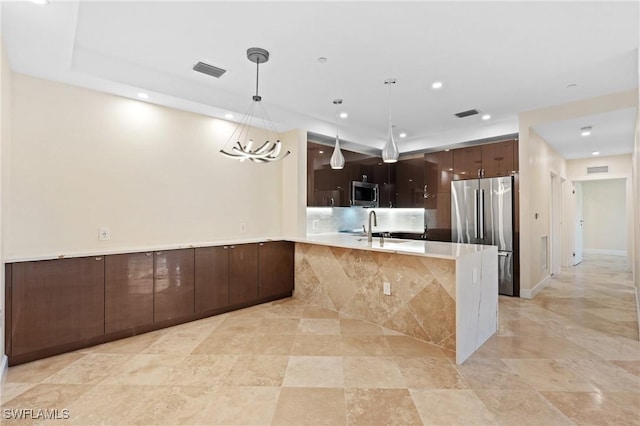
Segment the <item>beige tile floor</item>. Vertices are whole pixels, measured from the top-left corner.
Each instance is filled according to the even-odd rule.
[[[561,425],[567,424],[640,425],[640,347],[631,279],[621,258],[600,256],[586,259],[580,266],[566,269],[533,300],[500,297],[500,331],[463,365],[455,365],[452,353],[382,328],[291,299],[259,306],[10,368],[1,390],[2,424],[28,425],[39,422],[7,420],[5,409],[67,409],[71,418],[54,423],[89,425],[215,424],[364,425],[392,424]]]

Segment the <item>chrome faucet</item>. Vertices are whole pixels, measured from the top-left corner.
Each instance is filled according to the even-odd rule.
[[[377,226],[377,218],[376,214],[374,210],[369,211],[368,223],[369,227],[368,226],[367,238],[368,242],[372,242],[373,240],[372,228],[371,219],[373,215],[374,222],[374,226]]]

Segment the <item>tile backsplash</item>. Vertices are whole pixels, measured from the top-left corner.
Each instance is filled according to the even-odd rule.
[[[425,210],[416,208],[374,208],[376,209],[353,207],[307,207],[307,234],[327,233],[356,230],[362,230],[362,224],[368,226],[368,214],[373,209],[376,213],[378,226],[373,229],[377,232],[398,231],[424,233]]]

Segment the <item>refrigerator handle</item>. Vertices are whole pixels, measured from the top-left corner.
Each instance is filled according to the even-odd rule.
[[[484,231],[484,189],[480,189],[479,192],[478,196],[479,200],[478,205],[479,206],[478,211],[478,231],[479,237],[477,238],[483,239],[485,238]]]
[[[475,232],[474,238],[478,239],[479,237],[478,219],[479,205],[479,190],[475,189],[474,192],[474,234]]]

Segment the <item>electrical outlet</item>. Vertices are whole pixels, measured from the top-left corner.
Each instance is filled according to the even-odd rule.
[[[240,226],[240,232],[244,233],[245,232],[247,231],[247,224],[245,223],[241,223]]]
[[[391,286],[390,282],[383,282],[383,294],[386,295],[391,295]]]
[[[313,231],[317,231],[319,227],[319,222],[321,221],[317,220],[313,220],[312,223],[312,229]]]
[[[99,230],[99,240],[110,240],[111,236],[111,231],[109,227],[100,227]]]

